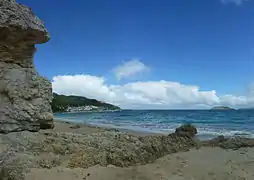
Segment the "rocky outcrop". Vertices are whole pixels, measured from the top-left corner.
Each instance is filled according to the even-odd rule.
[[[51,83],[46,79],[39,76],[34,67],[33,61],[33,57],[36,50],[35,44],[46,43],[49,39],[49,35],[42,22],[32,13],[31,9],[16,3],[15,0],[1,0],[0,3],[0,133],[4,133],[27,130],[30,131],[37,131],[42,128],[53,128],[53,116],[50,104],[52,99],[52,94]]]
[[[242,138],[238,137],[232,138],[228,138],[220,136],[212,140],[201,142],[194,137],[190,137],[196,131],[194,126],[187,125],[183,125],[176,130],[177,132],[166,135],[139,135],[118,131],[114,131],[111,129],[104,129],[91,133],[80,131],[71,131],[65,132],[54,130],[46,130],[33,133],[25,131],[0,135],[0,180],[10,179],[13,180],[24,180],[26,172],[32,168],[47,169],[51,169],[57,167],[63,167],[69,169],[77,168],[85,169],[96,165],[105,166],[113,165],[117,167],[126,167],[144,164],[151,163],[163,156],[174,153],[188,151],[193,148],[199,148],[203,146],[212,146],[221,147],[225,149],[237,149],[247,147],[254,147],[253,139]],[[66,127],[72,126],[75,124],[69,123]]]
[[[237,149],[250,147],[254,147],[254,139],[250,138],[240,137],[229,137],[219,136],[215,138],[210,140],[204,141],[201,143],[205,146],[220,147],[224,149]]]
[[[70,133],[47,131],[42,131],[33,133],[25,131],[0,135],[0,141],[6,146],[2,152],[0,147],[0,180],[1,180],[1,176],[7,179],[22,180],[24,176],[25,171],[31,168],[51,168],[61,166],[68,168],[87,168],[96,165],[106,166],[111,165],[119,167],[126,167],[140,164],[144,164],[153,162],[157,159],[165,155],[182,151],[187,151],[197,146],[197,142],[193,139],[185,136],[180,136],[174,133],[167,135],[141,136],[128,134],[123,132],[113,131],[111,129],[89,134]]]

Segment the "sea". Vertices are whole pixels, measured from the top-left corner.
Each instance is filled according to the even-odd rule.
[[[115,128],[134,131],[138,132],[151,133],[157,133],[166,134],[174,132],[175,128],[179,127],[180,125],[188,123],[192,124],[197,127],[198,131],[197,137],[201,139],[210,139],[215,137],[219,135],[230,136],[241,136],[250,138],[254,138],[254,110],[121,110],[123,111],[109,112],[93,112],[71,113],[59,113],[55,114],[55,119],[79,123],[83,123],[91,125],[109,128]]]

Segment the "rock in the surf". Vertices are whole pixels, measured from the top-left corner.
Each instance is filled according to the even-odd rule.
[[[197,130],[193,125],[189,124],[186,124],[181,126],[177,128],[176,127],[175,133],[180,136],[193,137],[197,134]]]

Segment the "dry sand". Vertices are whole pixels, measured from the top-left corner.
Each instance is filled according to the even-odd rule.
[[[61,167],[57,167],[50,169],[32,169],[26,176],[26,180],[55,180],[59,179],[64,180],[128,180],[245,180],[254,180],[254,148],[242,148],[238,150],[225,150],[220,148],[204,147],[200,149],[193,149],[187,152],[177,153],[165,156],[150,164],[134,166],[133,167],[121,168],[110,165],[107,167],[103,167],[98,165],[85,169],[78,168],[72,169]],[[50,131],[77,133],[90,133],[102,131],[106,129],[93,127],[85,125],[81,125],[81,127],[77,129],[70,128],[71,124],[59,122],[57,122],[55,129]]]
[[[112,166],[105,167],[97,166],[91,167],[87,169],[68,169],[59,167],[47,170],[43,169],[32,169],[30,173],[28,173],[26,179],[29,180],[54,180],[58,179],[65,180],[107,180],[245,180],[254,180],[254,148],[245,149],[241,149],[237,151],[230,150],[226,151],[219,148],[209,148],[205,147],[198,150],[194,149],[188,152],[172,154],[159,159],[154,163],[141,166],[136,166],[125,168],[120,168]]]

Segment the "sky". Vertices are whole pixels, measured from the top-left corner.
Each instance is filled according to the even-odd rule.
[[[216,105],[224,105],[234,107],[254,107],[254,0],[163,0],[151,1],[141,0],[137,1],[101,0],[86,1],[82,0],[68,1],[59,1],[45,0],[36,1],[26,0],[16,0],[30,7],[40,19],[44,21],[51,37],[50,41],[45,44],[37,45],[37,52],[34,60],[37,71],[43,76],[47,77],[52,83],[54,92],[67,95],[78,95],[96,99],[118,105],[123,108],[140,109],[184,109],[209,108]]]

